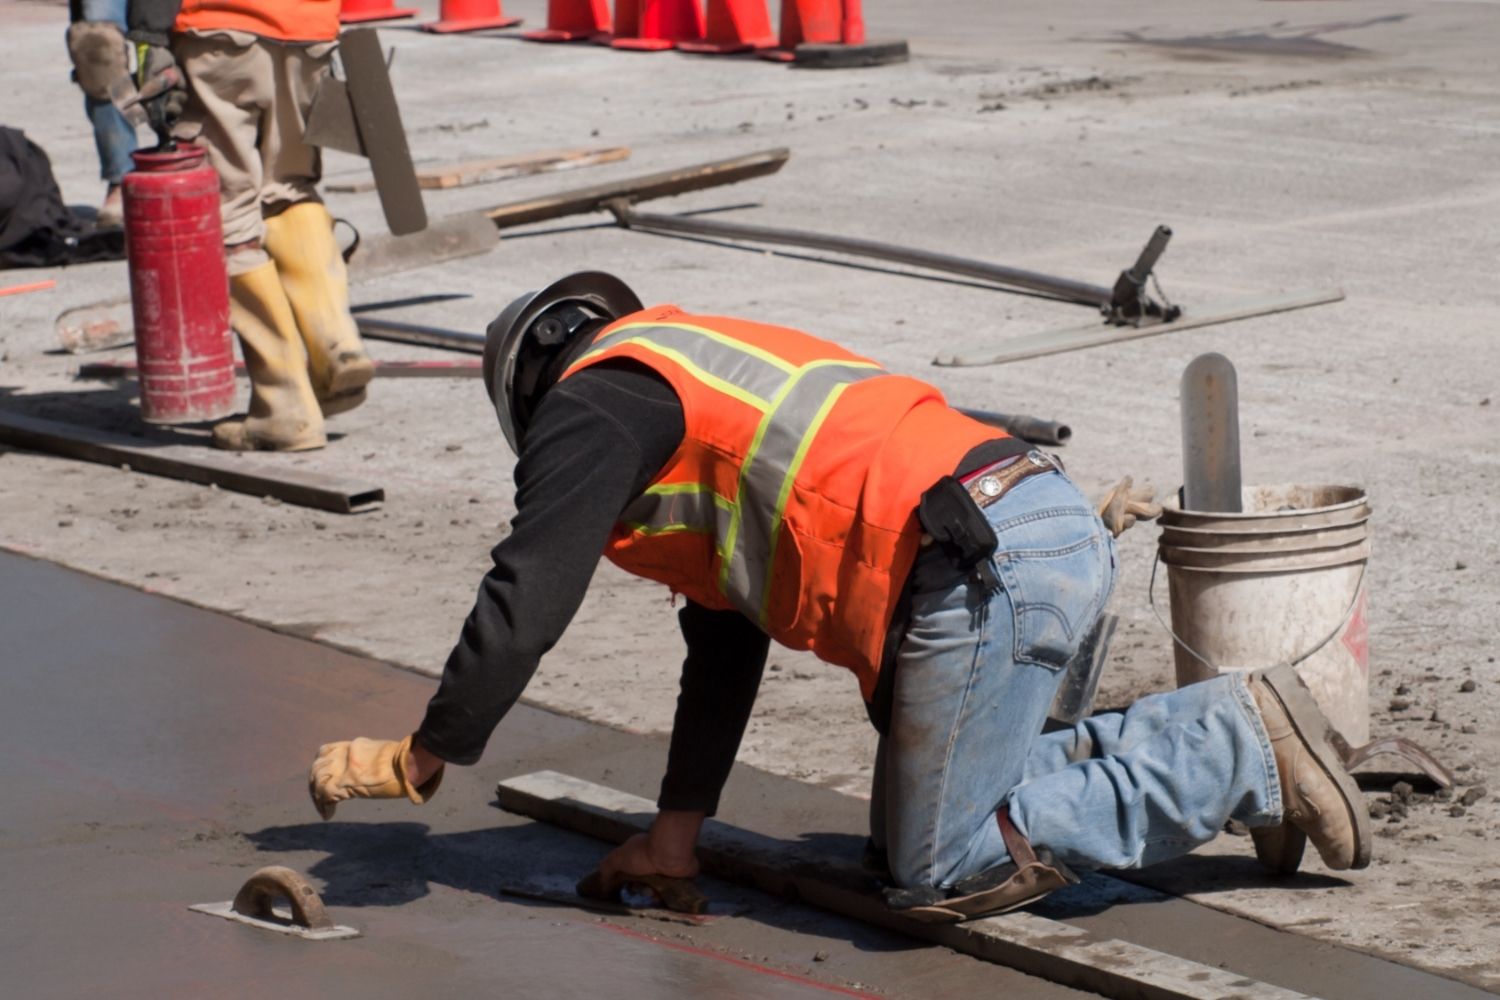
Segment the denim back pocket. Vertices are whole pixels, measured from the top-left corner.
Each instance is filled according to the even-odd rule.
[[[1015,521],[997,527],[1000,545],[995,556],[1001,580],[1010,598],[1014,617],[1014,660],[1037,664],[1053,670],[1063,669],[1075,655],[1088,629],[1092,627],[1113,587],[1113,548],[1094,512],[1067,508],[1034,511]]]

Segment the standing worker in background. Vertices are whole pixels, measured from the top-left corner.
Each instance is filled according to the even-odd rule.
[[[74,66],[74,78],[85,95],[85,111],[91,123],[100,164],[101,178],[107,185],[105,197],[98,211],[96,225],[100,228],[118,228],[123,222],[121,184],[124,174],[132,168],[131,154],[137,147],[135,127],[111,101],[111,87],[128,73],[129,47],[125,37],[128,0],[69,0],[70,24],[66,37],[69,54]]]
[[[220,178],[223,226],[231,295],[231,322],[239,337],[253,388],[248,417],[215,426],[214,445],[225,449],[295,451],[325,446],[324,418],[361,405],[375,368],[365,352],[349,308],[347,271],[333,234],[333,221],[315,190],[321,175],[320,151],[304,140],[305,123],[315,90],[327,73],[339,30],[339,0],[130,0],[130,37],[138,43],[142,89],[181,70],[190,95],[174,137],[202,144]]]
[[[1074,880],[1069,868],[1136,867],[1178,856],[1213,838],[1231,817],[1251,827],[1263,862],[1294,871],[1307,837],[1331,869],[1368,865],[1372,838],[1363,799],[1329,739],[1330,727],[1290,668],[1226,677],[1142,699],[1124,713],[1093,716],[1072,729],[1043,736],[1043,724],[1064,671],[1103,610],[1116,576],[1111,533],[1053,458],[949,408],[936,389],[799,331],[661,306],[648,309],[613,276],[585,272],[515,301],[488,329],[485,380],[516,463],[516,513],[418,730],[401,741],[361,739],[322,746],[310,772],[310,794],[325,819],[349,797],[431,798],[446,763],[471,765],[580,606],[600,555],[687,598],[679,619],[687,650],[657,816],[651,828],[608,853],[593,884],[606,893],[632,881],[692,878],[698,832],[717,805],[748,719],[772,639],[852,671],[881,736],[872,797],[872,856],[888,870],[888,904],[925,920],[957,920],[1020,906]]]

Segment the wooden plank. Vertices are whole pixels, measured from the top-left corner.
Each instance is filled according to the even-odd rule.
[[[940,354],[933,359],[933,365],[959,367],[987,366],[1139,339],[1340,301],[1345,297],[1342,289],[1294,292],[1282,295],[1264,296],[1185,311],[1180,318],[1171,322],[1146,325],[1117,327],[1101,322],[1082,327],[1050,331],[1014,338],[1003,343],[997,352],[990,354]]]
[[[710,819],[703,828],[698,854],[705,872],[777,895],[795,897],[819,907],[1072,987],[1090,990],[1118,1000],[1306,1000],[1306,995],[1123,941],[1097,938],[1084,929],[1021,911],[959,924],[924,924],[889,909],[869,885],[870,878],[848,860],[818,855],[804,845],[787,843]],[[501,781],[496,789],[501,808],[616,843],[648,828],[656,810],[652,801],[555,772],[543,771]],[[1085,887],[1113,898],[1139,899],[1141,890],[1108,878],[1089,876]]]
[[[546,172],[555,172],[621,161],[630,157],[629,147],[563,149],[418,167],[416,173],[419,187],[426,190],[441,190],[476,185]],[[347,180],[328,180],[324,186],[329,191],[348,193],[364,192],[376,189],[373,178],[368,176]]]
[[[0,414],[0,443],[101,464],[127,467],[132,471],[203,484],[257,496],[270,496],[291,503],[337,513],[357,513],[375,508],[385,500],[383,488],[296,469],[273,467],[267,462],[227,454],[219,456],[195,447],[165,444],[11,412]]]
[[[402,236],[380,233],[362,238],[349,261],[350,282],[364,282],[383,276],[491,251],[498,245],[499,234],[491,221],[481,212],[464,212],[433,219],[423,231]]]
[[[362,240],[349,262],[351,280],[356,282],[491,250],[499,239],[498,229],[577,214],[603,210],[605,202],[620,198],[634,201],[675,195],[771,174],[780,169],[791,154],[784,148],[727,159],[511,203],[483,211],[457,213],[432,221],[424,231],[404,236],[380,234]]]
[[[779,148],[728,159],[701,164],[509,203],[488,210],[484,213],[499,229],[578,214],[602,210],[606,202],[616,199],[624,199],[631,202],[666,197],[772,174],[782,168],[790,154],[788,149]]]
[[[391,233],[400,236],[419,232],[427,227],[428,220],[410,156],[407,140],[382,49],[375,28],[344,29],[339,38],[339,57],[346,71],[345,83],[356,126],[373,174],[384,214]]]

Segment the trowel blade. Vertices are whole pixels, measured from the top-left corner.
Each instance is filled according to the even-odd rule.
[[[282,909],[274,911],[280,919],[275,921],[262,919],[236,911],[231,900],[222,902],[195,904],[188,908],[193,911],[220,917],[261,929],[298,937],[308,940],[336,940],[359,937],[361,933],[353,927],[338,925],[328,928],[315,929],[302,926],[292,921],[289,911]]]
[[[1242,512],[1241,476],[1236,371],[1228,358],[1218,353],[1208,353],[1195,358],[1184,370],[1180,390],[1184,481],[1181,503],[1184,510],[1225,512]]]

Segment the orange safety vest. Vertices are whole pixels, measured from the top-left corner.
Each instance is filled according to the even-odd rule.
[[[302,42],[332,41],[338,37],[341,0],[183,0],[173,28],[178,32],[197,31],[236,30],[279,41]]]
[[[660,375],[673,387],[684,409],[684,441],[653,482],[624,510],[606,545],[605,556],[627,572],[657,581],[711,609],[738,609],[784,646],[806,650],[855,672],[866,701],[873,697],[887,630],[920,541],[916,508],[922,493],[956,468],[969,449],[1005,434],[948,408],[938,389],[915,379],[888,373],[876,363],[802,332],[737,319],[689,315],[674,306],[659,306],[621,318],[607,327],[562,377],[609,359],[630,358]]]

